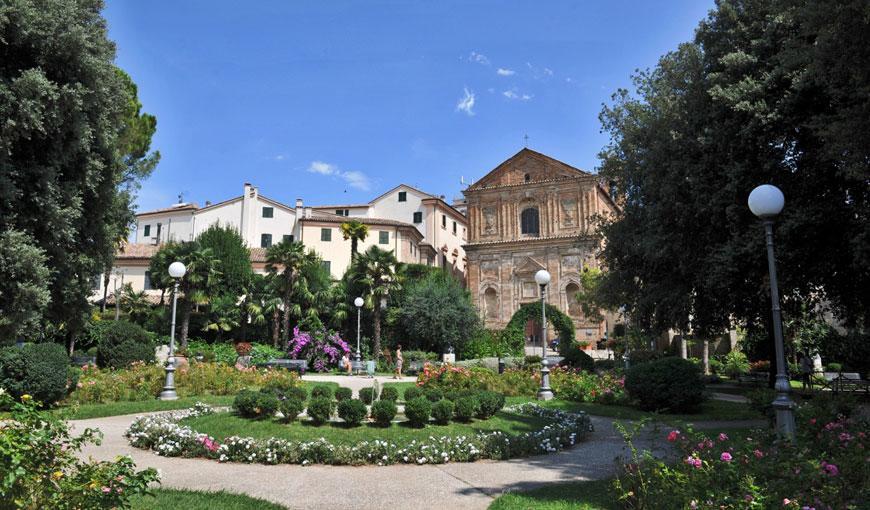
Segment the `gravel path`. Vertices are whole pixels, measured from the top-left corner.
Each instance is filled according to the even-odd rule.
[[[134,417],[130,415],[72,421],[73,429],[98,428],[105,434],[101,446],[88,446],[83,453],[97,459],[111,460],[119,455],[131,455],[138,468],[153,467],[161,471],[164,487],[204,490],[223,490],[255,496],[295,509],[373,509],[377,508],[428,509],[435,508],[484,509],[503,492],[528,490],[552,482],[600,479],[613,475],[617,457],[626,453],[621,437],[614,427],[614,419],[591,416],[595,430],[586,441],[567,451],[557,454],[505,461],[486,461],[417,466],[310,466],[219,463],[211,460],[160,457],[148,451],[133,448],[122,435]],[[372,384],[372,379],[359,377],[306,375],[303,379],[313,381],[332,381],[357,390]],[[639,444],[662,456],[666,451],[653,449],[652,437],[663,437],[662,431],[651,430]],[[727,422],[717,423],[695,423],[696,428],[715,428],[723,426],[744,426],[748,423]],[[382,382],[396,382],[388,377],[377,377]],[[764,422],[752,422],[748,425],[758,425]],[[415,380],[405,377],[402,382]]]

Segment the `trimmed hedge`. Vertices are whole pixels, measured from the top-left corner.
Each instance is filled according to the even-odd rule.
[[[418,397],[413,399],[405,404],[405,415],[412,426],[419,427],[423,427],[428,423],[432,410],[432,406],[429,400],[424,397]]]
[[[454,410],[454,404],[451,400],[444,399],[436,402],[432,405],[432,416],[435,422],[440,425],[447,425],[453,416]]]
[[[355,399],[343,399],[338,404],[338,416],[350,426],[358,426],[366,418],[367,412],[366,406],[362,401]]]
[[[335,403],[329,398],[320,396],[318,397],[312,397],[308,405],[308,414],[314,424],[320,425],[329,421],[333,414],[335,409]]]
[[[387,400],[380,400],[373,403],[371,409],[371,416],[377,426],[388,427],[397,414],[397,407],[395,402]]]
[[[79,373],[69,366],[70,361],[63,346],[55,343],[43,343],[41,344],[27,344],[22,347],[8,347],[0,350],[0,386],[17,399],[26,394],[48,406],[52,405],[66,396],[69,390],[75,388]]]
[[[120,320],[120,321],[107,322],[99,328],[100,336],[97,346],[97,362],[100,367],[107,368],[127,368],[131,363],[139,361],[150,363],[154,361],[155,352],[151,334],[139,325],[131,322]]]
[[[704,400],[704,385],[699,368],[690,361],[674,357],[669,357],[658,360],[645,362],[631,367],[626,373],[625,382],[625,389],[629,396],[634,399],[642,410],[653,411],[663,411],[673,413],[696,412]]]

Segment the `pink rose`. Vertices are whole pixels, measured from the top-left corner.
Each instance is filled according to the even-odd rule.
[[[732,456],[730,453],[726,452],[722,452],[720,456],[720,460],[724,462],[729,462],[732,460]]]

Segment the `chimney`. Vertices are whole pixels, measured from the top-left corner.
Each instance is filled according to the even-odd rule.
[[[295,203],[295,207],[298,209],[304,208],[303,207],[303,199],[301,198],[297,198]]]
[[[304,217],[307,219],[311,219],[312,217],[312,209],[311,207],[308,207],[304,208]]]

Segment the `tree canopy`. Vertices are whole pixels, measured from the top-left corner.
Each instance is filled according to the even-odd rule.
[[[655,69],[634,75],[635,94],[620,89],[600,117],[612,140],[601,154],[601,175],[609,181],[622,212],[599,229],[607,241],[602,256],[608,271],[600,286],[602,299],[614,308],[625,305],[641,327],[654,331],[693,328],[698,334],[714,334],[728,328],[735,320],[751,327],[765,327],[770,309],[763,227],[747,208],[747,196],[755,186],[770,182],[784,190],[786,205],[776,224],[776,248],[785,310],[798,309],[805,303],[828,306],[846,322],[867,324],[870,312],[866,291],[870,282],[870,171],[870,3],[858,0],[815,2],[805,0],[721,1],[697,29],[695,39],[662,57]]]

